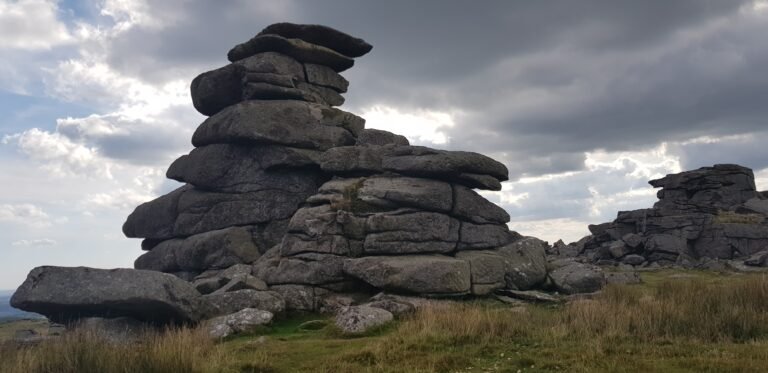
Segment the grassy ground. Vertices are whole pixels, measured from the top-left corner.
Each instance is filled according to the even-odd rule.
[[[139,372],[487,372],[634,372],[763,372],[768,361],[768,278],[763,275],[728,275],[703,272],[658,271],[643,274],[645,285],[610,286],[597,299],[577,301],[561,306],[532,306],[514,308],[488,301],[457,304],[428,309],[368,335],[355,338],[342,337],[330,327],[308,331],[298,328],[302,322],[315,319],[331,321],[325,316],[309,315],[278,322],[262,335],[243,336],[221,343],[207,342],[202,331],[184,329],[162,334],[149,334],[141,345],[108,346],[87,335],[71,335],[62,340],[27,349],[0,348],[0,371],[17,372]]]
[[[48,324],[47,320],[20,320],[14,321],[0,322],[0,342],[12,339],[14,336],[16,330],[31,329],[36,331],[41,334],[46,334],[48,329]]]

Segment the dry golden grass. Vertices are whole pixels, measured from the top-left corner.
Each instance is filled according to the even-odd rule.
[[[57,339],[45,341],[37,346],[16,348],[10,345],[0,346],[0,371],[19,373],[39,372],[43,373],[118,372],[219,372],[221,367],[227,365],[231,358],[223,345],[215,345],[213,341],[206,338],[202,329],[179,328],[162,332],[146,331],[140,343],[111,343],[93,332],[79,331],[68,333]]]
[[[740,214],[730,211],[719,211],[717,215],[715,215],[713,223],[724,224],[760,224],[765,220],[765,216],[761,214]]]
[[[21,372],[445,372],[463,371],[540,372],[565,371],[571,372],[642,371],[675,372],[724,371],[763,372],[768,358],[768,276],[744,276],[683,279],[657,281],[651,286],[610,286],[596,299],[577,301],[561,306],[531,306],[514,308],[488,301],[439,305],[424,309],[388,328],[357,338],[343,338],[329,330],[297,331],[298,320],[282,321],[273,327],[265,341],[248,335],[218,344],[207,339],[201,330],[179,329],[162,334],[149,332],[140,345],[111,345],[90,334],[77,333],[32,348],[0,350],[0,371]]]

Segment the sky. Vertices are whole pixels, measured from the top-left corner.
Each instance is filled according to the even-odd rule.
[[[343,74],[351,83],[343,109],[367,118],[367,126],[405,134],[412,143],[444,149],[482,152],[505,163],[511,173],[501,192],[483,192],[512,215],[511,229],[553,242],[560,238],[570,243],[588,234],[587,225],[614,220],[617,211],[650,207],[656,199],[648,179],[717,163],[737,163],[755,169],[759,189],[768,189],[768,80],[768,0],[582,0],[506,1],[244,0],[198,1],[187,0],[0,0],[0,233],[0,290],[17,288],[31,268],[41,265],[129,267],[141,253],[139,240],[123,238],[120,226],[135,206],[177,188],[178,184],[163,177],[171,161],[191,150],[190,135],[205,118],[192,108],[188,85],[197,74],[226,65],[226,52],[273,22],[320,23],[368,40],[375,48]]]

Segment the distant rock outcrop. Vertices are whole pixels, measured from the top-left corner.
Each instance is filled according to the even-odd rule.
[[[749,257],[768,248],[768,199],[765,193],[757,192],[752,170],[738,165],[721,164],[666,176],[648,183],[660,190],[657,195],[659,199],[652,208],[620,212],[613,222],[589,226],[592,235],[572,245],[559,245],[560,255],[584,257],[593,262],[604,264],[619,263],[635,266],[663,266],[676,265],[685,267],[706,266],[714,260],[748,259],[748,265],[763,265],[764,261],[756,257],[749,261]]]

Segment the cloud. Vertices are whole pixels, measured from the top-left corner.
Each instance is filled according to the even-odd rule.
[[[11,243],[11,246],[18,247],[38,247],[51,246],[55,246],[59,243],[55,240],[43,238],[45,239],[36,239],[28,240],[24,239],[15,241]]]
[[[59,133],[44,131],[36,128],[32,128],[21,133],[3,137],[2,144],[15,144],[23,154],[40,163],[42,168],[54,175],[60,177],[71,175],[79,175],[112,178],[111,170],[113,164],[99,155],[96,149],[77,143]]]
[[[361,115],[366,119],[366,128],[373,128],[385,130],[405,136],[415,145],[437,146],[446,144],[449,140],[444,129],[454,126],[454,114],[425,110],[418,110],[411,112],[407,112],[401,111],[396,108],[384,106],[375,106],[364,109]]]
[[[0,5],[0,49],[43,50],[70,43],[74,41],[67,28],[57,17],[59,10],[55,1],[35,0],[1,0]]]
[[[0,222],[14,223],[29,226],[36,228],[42,228],[51,226],[52,220],[48,214],[39,207],[28,203],[23,204],[0,204]]]

